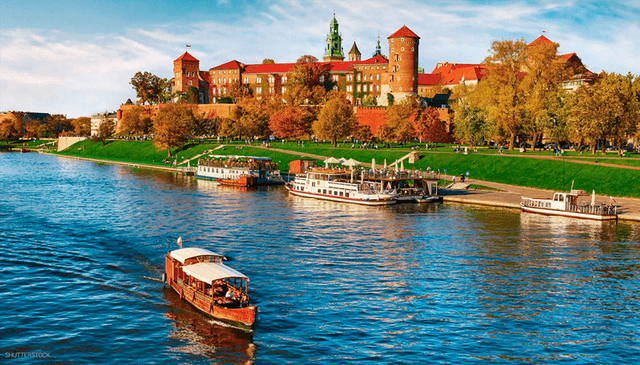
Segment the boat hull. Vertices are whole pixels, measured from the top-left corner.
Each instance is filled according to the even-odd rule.
[[[180,284],[179,282],[171,281],[168,285],[183,299],[205,314],[214,318],[241,328],[252,329],[256,320],[257,310],[257,306],[250,306],[242,308],[228,308],[220,306],[213,302],[211,298],[205,297],[191,289]]]
[[[577,212],[562,210],[539,208],[535,207],[521,206],[523,212],[540,214],[547,215],[562,216],[566,217],[586,219],[597,220],[616,220],[618,215],[604,215],[585,213]]]
[[[370,206],[379,206],[395,204],[397,201],[393,198],[385,198],[381,199],[372,197],[367,199],[342,197],[325,194],[312,193],[299,191],[287,186],[288,189],[291,195],[296,196],[319,199],[324,200],[349,203]]]

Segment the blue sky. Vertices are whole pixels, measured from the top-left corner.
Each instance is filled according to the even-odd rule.
[[[420,36],[419,65],[429,73],[437,62],[479,63],[486,57],[492,40],[524,38],[529,43],[542,34],[560,44],[560,53],[576,52],[590,71],[640,74],[640,4],[634,1],[476,1],[362,0],[357,2],[332,0],[200,1],[134,1],[58,0],[54,1],[4,0],[0,4],[0,111],[16,110],[58,113],[73,118],[116,109],[129,98],[135,101],[135,93],[129,83],[136,71],[149,71],[161,77],[172,78],[172,62],[186,50],[185,45],[190,44],[189,52],[200,60],[201,71],[234,59],[246,63],[260,63],[265,57],[280,62],[294,62],[300,55],[311,54],[321,59],[331,18],[335,11],[346,54],[355,40],[364,57],[373,54],[379,34],[384,55],[388,53],[386,37],[404,25]]]

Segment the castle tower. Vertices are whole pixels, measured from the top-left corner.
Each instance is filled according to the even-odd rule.
[[[189,87],[199,88],[199,60],[194,57],[187,52],[186,52],[174,61],[174,91],[177,92],[187,93]]]
[[[327,43],[323,59],[326,62],[339,62],[344,60],[344,56],[342,46],[342,40],[338,30],[338,23],[336,19],[335,20],[335,13],[330,25],[330,31],[327,37]]]
[[[361,61],[361,54],[357,47],[355,40],[351,49],[348,54],[348,61]]]
[[[382,86],[382,95],[383,102],[386,102],[386,94],[389,93],[393,95],[395,102],[399,102],[407,97],[417,95],[418,85],[418,55],[419,37],[407,27],[404,26],[388,37],[389,45],[389,63],[385,82],[389,83]]]

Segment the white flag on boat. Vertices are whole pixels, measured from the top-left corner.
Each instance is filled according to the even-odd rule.
[[[178,237],[177,242],[178,246],[182,247],[182,238],[180,235],[179,238]]]

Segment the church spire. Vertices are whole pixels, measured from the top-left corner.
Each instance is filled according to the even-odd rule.
[[[338,30],[338,23],[335,17],[335,12],[333,18],[330,24],[330,31],[327,37],[327,43],[323,59],[325,62],[342,61],[344,60],[344,56],[342,46],[342,41],[341,36]]]
[[[378,34],[377,47],[376,45],[376,50],[373,54],[373,58],[374,57],[379,55],[382,56],[380,41],[380,38]]]

